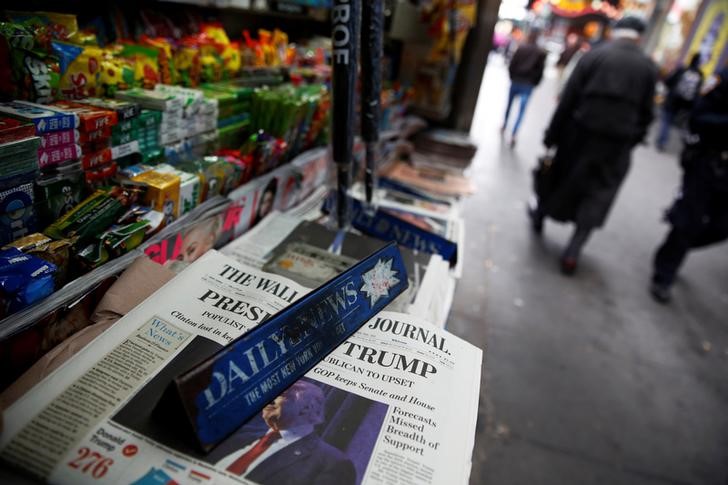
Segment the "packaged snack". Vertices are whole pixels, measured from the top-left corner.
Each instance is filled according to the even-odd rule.
[[[147,220],[142,220],[121,226],[117,225],[106,231],[100,238],[105,246],[115,258],[120,256],[138,247],[143,241],[150,224]]]
[[[36,231],[36,217],[34,207],[33,183],[25,183],[1,192],[0,193],[0,244],[6,244],[20,237]]]
[[[38,151],[38,159],[39,167],[43,168],[70,160],[74,160],[80,158],[82,154],[81,146],[76,144],[70,144],[50,148],[40,149]]]
[[[40,136],[40,147],[45,149],[59,146],[80,143],[80,138],[79,131],[75,129],[70,130],[66,130],[49,133],[44,134]]]
[[[53,40],[52,45],[53,52],[59,60],[61,73],[59,85],[60,98],[72,100],[99,95],[98,80],[101,69],[101,63],[104,53],[101,48],[94,46],[82,46]]]
[[[8,166],[14,164],[16,160],[26,160],[29,158],[37,157],[39,147],[41,146],[41,137],[32,137],[23,139],[11,141],[0,144],[0,159],[3,162],[0,165],[3,169]]]
[[[159,63],[159,50],[154,48],[135,44],[124,44],[121,49],[119,55],[125,58],[128,58],[134,67],[134,76],[135,84],[149,89],[153,88],[157,83],[161,82]]]
[[[117,123],[117,115],[115,111],[107,110],[89,105],[66,101],[58,101],[50,105],[62,111],[76,114],[79,119],[79,130],[89,132],[113,126]]]
[[[65,284],[68,278],[68,274],[70,257],[70,250],[72,245],[72,241],[63,239],[57,241],[41,233],[34,233],[14,241],[2,249],[16,248],[25,253],[42,259],[56,266],[56,271],[54,276],[55,282],[55,287],[59,288]]]
[[[136,176],[131,180],[136,184],[141,184],[146,187],[145,202],[154,209],[163,213],[165,217],[165,225],[170,223],[179,216],[179,212],[180,176],[169,173],[161,173],[154,171],[149,171]]]
[[[39,134],[78,128],[79,124],[78,118],[74,113],[70,113],[54,109],[50,107],[25,101],[13,101],[6,103],[0,103],[0,112],[25,120],[32,122],[35,126],[36,134]]]
[[[177,73],[174,67],[174,59],[172,55],[172,46],[164,37],[153,38],[143,35],[139,37],[139,42],[143,45],[156,50],[158,55],[156,55],[159,71],[159,82],[163,84],[171,84],[176,82]]]
[[[116,93],[116,98],[138,103],[143,108],[153,110],[172,112],[182,110],[184,103],[183,99],[177,96],[160,91],[156,91],[149,89],[134,88],[126,91],[120,91]]]
[[[46,224],[50,224],[58,219],[71,210],[80,202],[84,186],[82,172],[80,171],[64,172],[51,175],[47,175],[39,178],[36,182],[36,205],[39,209],[39,215],[42,221]]]
[[[181,40],[181,45],[176,51],[174,57],[175,66],[177,71],[178,80],[182,85],[190,87],[197,87],[200,83],[201,69],[200,50],[195,39],[190,37],[186,37]]]
[[[180,188],[178,205],[179,209],[179,215],[182,215],[190,211],[200,203],[201,188],[200,177],[196,174],[186,172],[179,170],[168,164],[161,164],[154,167],[154,170],[161,173],[169,173],[179,176],[180,180]]]
[[[78,238],[76,244],[83,246],[91,239],[108,228],[124,210],[125,206],[133,204],[138,196],[136,191],[116,187],[109,191],[98,190],[44,230],[45,234],[56,239]]]
[[[84,172],[86,184],[88,188],[93,190],[105,187],[112,183],[115,176],[118,170],[118,164],[112,161],[111,163]]]
[[[109,97],[113,97],[117,91],[130,89],[134,85],[135,79],[135,73],[134,64],[128,59],[115,57],[112,51],[107,49],[101,63],[101,67],[98,79],[98,90],[102,96]]]
[[[56,58],[49,55],[45,47],[36,43],[36,37],[32,31],[17,23],[0,22],[0,87],[0,91],[10,98],[24,99],[40,103],[47,103],[55,99],[58,89],[60,68]]]
[[[88,98],[80,101],[78,103],[94,106],[106,110],[115,112],[117,116],[117,126],[135,118],[139,115],[141,110],[139,104],[134,102],[111,99]],[[129,122],[128,126],[130,129],[131,125]]]
[[[4,144],[10,142],[32,137],[35,136],[35,128],[32,123],[5,116],[0,116],[0,144]]]
[[[20,310],[50,295],[54,290],[54,274],[57,270],[54,265],[35,256],[26,254],[15,248],[9,248],[0,251],[0,298],[2,302],[0,309],[0,316],[4,317]]]
[[[124,168],[119,170],[117,174],[117,178],[121,181],[130,180],[137,176],[152,170],[156,168],[149,165],[141,164],[135,164]]]
[[[112,149],[107,147],[93,152],[88,153],[84,153],[81,158],[83,170],[88,170],[97,168],[107,164],[113,160]]]
[[[112,134],[112,127],[105,127],[97,130],[80,132],[78,139],[80,143],[93,143],[107,140],[111,138]]]

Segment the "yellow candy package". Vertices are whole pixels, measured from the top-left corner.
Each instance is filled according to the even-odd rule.
[[[101,67],[101,62],[104,54],[102,48],[91,46],[82,46],[53,40],[52,45],[54,54],[58,57],[60,66],[60,74],[59,89],[60,97],[64,99],[80,99],[97,96],[101,94],[98,90],[98,79]]]

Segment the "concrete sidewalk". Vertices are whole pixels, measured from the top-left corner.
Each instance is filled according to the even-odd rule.
[[[500,56],[489,60],[472,132],[481,146],[472,170],[479,192],[464,203],[467,226],[466,271],[459,284],[448,330],[485,349],[480,411],[471,479],[472,484],[728,484],[728,243],[691,254],[675,288],[675,299],[669,307],[656,304],[647,292],[652,256],[668,230],[660,215],[672,200],[679,183],[676,133],[672,153],[659,154],[650,146],[641,146],[634,152],[632,169],[604,229],[595,233],[587,245],[577,274],[569,279],[558,272],[558,256],[572,228],[547,222],[542,240],[531,235],[524,209],[531,188],[531,170],[542,149],[541,138],[555,104],[555,74],[551,69],[533,96],[516,146],[512,151],[499,133],[508,87],[507,71]]]

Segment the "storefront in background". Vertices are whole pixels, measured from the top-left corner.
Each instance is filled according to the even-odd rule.
[[[688,63],[690,59],[695,53],[699,53],[701,57],[701,67],[705,75],[709,76],[728,62],[728,3],[724,0],[674,0],[667,14],[652,56],[664,72],[668,72],[678,65]]]

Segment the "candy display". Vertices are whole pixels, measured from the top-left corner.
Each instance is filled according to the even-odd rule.
[[[38,257],[29,254],[25,254],[16,248],[7,248],[0,251],[0,315],[4,317],[28,306],[52,293],[54,288],[54,275],[56,266]]]
[[[241,39],[235,41],[220,23],[199,21],[179,26],[179,33],[158,19],[144,19],[144,28],[135,30],[114,22],[115,38],[96,25],[80,28],[74,15],[45,12],[27,12],[5,16],[8,22],[0,22],[0,62],[7,73],[0,80],[0,128],[0,243],[40,256],[57,265],[56,285],[123,255],[208,200],[231,191],[290,162],[303,151],[327,142],[330,104],[327,42],[291,44],[286,33],[276,29],[236,32]]]

